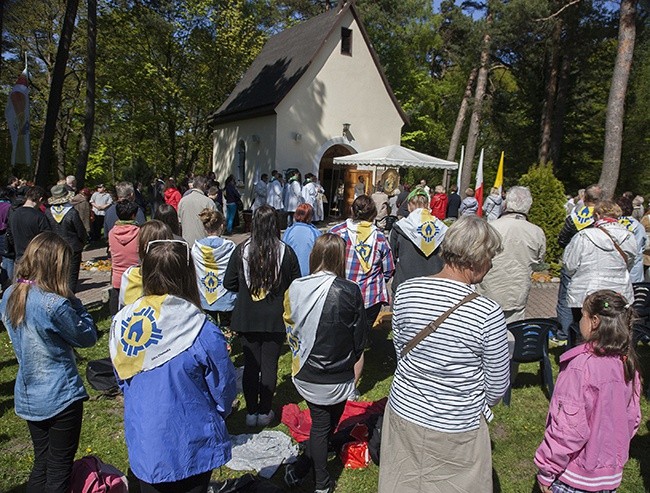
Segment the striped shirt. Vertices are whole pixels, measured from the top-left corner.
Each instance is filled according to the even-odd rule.
[[[490,422],[492,414],[488,406],[496,404],[509,386],[509,364],[506,323],[502,310],[496,302],[482,296],[463,305],[451,314],[435,332],[427,337],[402,358],[399,357],[402,348],[423,328],[474,290],[471,286],[457,281],[427,277],[419,277],[401,283],[395,296],[392,323],[394,345],[398,356],[398,364],[391,389],[389,402],[393,411],[406,420],[426,428],[441,432],[456,433],[479,429],[481,414]]]

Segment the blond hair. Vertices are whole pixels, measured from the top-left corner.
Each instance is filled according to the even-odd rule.
[[[29,292],[33,285],[46,292],[54,293],[67,298],[70,293],[69,285],[72,251],[66,242],[58,235],[52,232],[42,232],[31,240],[16,267],[15,275],[16,283],[7,302],[7,317],[14,328],[20,326],[25,320],[26,305]]]
[[[622,215],[622,208],[613,201],[608,199],[606,200],[600,200],[594,208],[594,214],[600,218],[605,217],[617,219]]]

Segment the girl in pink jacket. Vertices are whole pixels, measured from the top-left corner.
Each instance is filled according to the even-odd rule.
[[[565,352],[560,359],[560,372],[550,405],[544,438],[535,455],[535,463],[539,469],[537,479],[542,493],[607,492],[615,490],[621,483],[624,466],[628,459],[629,445],[640,424],[640,378],[637,358],[632,339],[632,310],[623,296],[610,290],[601,290],[588,295],[583,304],[580,331],[585,343]]]

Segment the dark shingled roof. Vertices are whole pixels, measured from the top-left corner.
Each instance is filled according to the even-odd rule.
[[[389,85],[375,52],[370,43],[366,32],[352,4],[347,4],[342,10],[332,9],[283,31],[269,38],[262,50],[227,99],[209,119],[212,125],[261,116],[273,114],[276,107],[288,93],[308,68],[327,39],[337,26],[345,11],[351,9],[383,80],[386,88],[404,121],[408,123],[408,117],[404,114]]]

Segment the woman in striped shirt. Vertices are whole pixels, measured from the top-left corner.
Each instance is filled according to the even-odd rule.
[[[401,284],[397,291],[393,307],[393,341],[399,359],[383,423],[379,493],[392,493],[468,491],[492,492],[491,448],[487,424],[492,418],[490,407],[498,402],[507,389],[509,382],[509,364],[505,318],[499,304],[482,296],[475,297],[452,312],[438,328],[401,356],[403,349],[423,328],[475,291],[473,286],[480,282],[491,267],[491,260],[501,249],[501,237],[487,222],[477,216],[464,216],[448,229],[442,248],[443,270],[434,276],[413,278]]]

